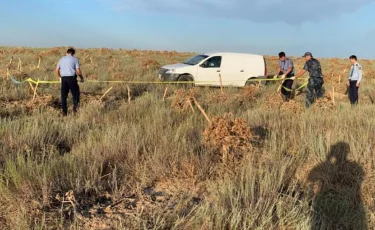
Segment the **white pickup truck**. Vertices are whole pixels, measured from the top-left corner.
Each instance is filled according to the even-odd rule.
[[[158,78],[162,81],[189,81],[194,82],[195,85],[214,86],[220,86],[220,75],[223,86],[231,86],[242,87],[251,84],[257,84],[257,82],[247,80],[252,79],[266,78],[267,73],[266,62],[263,56],[259,55],[238,53],[206,53],[195,56],[183,63],[163,66],[158,73]]]

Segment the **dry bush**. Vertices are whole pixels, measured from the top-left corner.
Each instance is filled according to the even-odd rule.
[[[47,109],[51,111],[54,110],[59,110],[60,108],[60,100],[50,95],[41,95],[43,96],[38,96],[33,100],[30,99],[26,100],[18,100],[6,102],[0,102],[0,106],[4,107],[6,111],[22,111],[26,112],[30,114],[41,109]]]
[[[367,79],[375,79],[375,71],[372,67],[372,69],[365,70],[364,73],[364,77]]]
[[[28,73],[24,72],[15,72],[11,75],[13,75],[13,77],[19,81],[22,81],[27,79],[31,77],[30,76]]]
[[[273,109],[278,109],[283,112],[287,112],[300,113],[304,110],[304,103],[301,102],[301,97],[297,96],[295,96],[293,100],[285,101],[283,99],[280,93],[272,93],[268,95],[267,95],[264,103],[262,106],[268,109],[275,110]]]
[[[346,80],[342,82],[340,83],[342,84],[334,84],[334,87],[335,93],[339,93],[344,94],[348,91],[347,90]]]
[[[219,116],[212,118],[210,125],[205,129],[202,135],[203,137],[203,144],[207,147],[212,149],[221,154],[223,162],[227,162],[228,160],[232,161],[236,159],[240,159],[244,153],[252,149],[251,141],[253,136],[249,128],[247,123],[244,119],[240,118],[233,119],[233,114],[226,114],[223,116]]]
[[[259,91],[259,88],[255,86],[247,86],[249,87],[245,87],[240,93],[235,96],[234,100],[238,102],[243,103],[247,101],[256,101],[256,95]]]
[[[299,113],[303,112],[304,109],[304,105],[299,102],[294,100],[290,100],[290,101],[282,103],[280,107],[280,111],[287,112]]]
[[[334,105],[332,100],[327,96],[321,99],[317,99],[314,104],[314,107],[319,109],[322,110],[329,111],[333,111],[335,109],[335,105]]]
[[[121,72],[115,72],[113,75],[111,80],[124,80],[124,74]]]
[[[114,50],[107,48],[101,48],[99,51],[100,55],[109,55],[114,53]]]
[[[142,61],[142,66],[144,69],[151,70],[155,70],[159,68],[161,67],[159,66],[161,66],[159,62],[153,59],[147,59]]]
[[[43,107],[47,107],[58,108],[59,106],[59,100],[51,95],[45,95],[43,96],[37,96],[33,102],[33,100],[29,100],[26,104],[26,107],[30,110],[34,110]]]
[[[207,99],[206,99],[208,103],[227,103],[231,101],[231,96],[229,94],[225,93],[210,92],[207,96]]]
[[[10,50],[10,54],[15,54],[13,55],[22,54],[29,54],[33,53],[33,51],[29,49],[27,49],[23,47],[16,47],[18,48],[13,48]]]
[[[174,111],[179,112],[179,113],[184,112],[190,109],[194,110],[192,106],[194,102],[193,103],[193,98],[197,96],[197,91],[194,87],[194,89],[191,89],[188,91],[184,89],[180,89],[176,90],[174,99],[173,100],[171,106]]]
[[[284,101],[280,93],[270,93],[272,94],[267,94],[265,98],[265,101],[262,106],[267,108],[268,109],[279,109],[284,102]]]
[[[53,48],[52,48],[48,50],[42,51],[39,55],[39,56],[44,57],[54,56],[58,56],[62,54],[60,51],[62,49],[59,47],[55,47]]]
[[[89,73],[88,75],[87,73],[85,77],[89,80],[97,80],[98,79],[97,75],[93,73]]]
[[[139,57],[143,55],[143,52],[139,50],[135,49],[133,50],[128,50],[127,53],[129,56],[134,57]]]

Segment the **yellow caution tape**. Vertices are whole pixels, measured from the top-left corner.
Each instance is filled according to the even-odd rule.
[[[304,84],[303,84],[299,87],[296,89],[294,89],[295,91],[299,91],[300,90],[308,85],[308,81],[305,81]],[[294,90],[293,89],[289,89],[283,86],[284,89],[289,92],[293,91]]]
[[[114,83],[135,84],[184,84],[205,83],[217,83],[217,81],[156,81],[158,82],[152,81],[134,81],[112,80],[88,80],[85,82],[94,83]],[[12,76],[10,76],[10,79],[13,83],[18,84],[26,83],[27,82],[35,84],[59,84],[62,82],[58,81],[38,80],[36,81],[31,78],[29,78],[23,81],[19,81],[17,80]],[[271,81],[280,81],[285,79],[279,78],[275,78],[259,79],[253,78],[255,79],[250,79],[245,82],[252,82]],[[235,82],[244,81],[242,80],[230,80],[226,81],[221,81],[224,82]],[[296,80],[304,79],[306,78],[300,78]]]
[[[215,82],[216,83],[218,81],[160,81],[156,82],[146,81],[111,81],[89,80],[86,82],[95,83],[113,83],[134,84],[184,84],[205,83],[211,83]],[[18,84],[29,83],[32,89],[32,84],[36,85],[34,89],[33,88],[34,93],[34,97],[35,99],[36,91],[37,87],[41,84],[58,84],[62,83],[59,81],[55,81],[39,80],[39,79],[36,81],[30,78],[27,79],[23,81],[19,81],[14,78],[13,76],[9,76],[9,78],[13,83]],[[250,79],[245,82],[249,82],[274,81],[284,81],[284,78],[268,78],[264,79]],[[303,84],[298,88],[294,91],[298,91],[308,85],[308,78],[302,78],[298,79],[293,80],[307,79],[304,84]],[[290,92],[291,90],[283,86],[285,90]],[[233,80],[229,81],[233,83]],[[236,80],[239,81],[241,80]]]

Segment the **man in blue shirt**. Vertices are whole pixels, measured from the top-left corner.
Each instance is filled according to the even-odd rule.
[[[289,101],[291,98],[291,91],[293,84],[293,80],[291,79],[294,75],[294,66],[293,61],[289,58],[287,58],[285,53],[280,51],[279,56],[279,67],[277,71],[277,75],[281,75],[284,80],[282,85],[281,92],[283,97],[285,101]]]
[[[55,71],[57,76],[61,82],[61,101],[62,105],[63,115],[66,116],[68,112],[67,102],[67,98],[70,90],[72,92],[74,105],[73,108],[73,112],[76,113],[78,109],[80,101],[80,91],[79,86],[77,80],[77,75],[79,76],[82,82],[84,82],[83,76],[80,69],[80,65],[78,59],[74,57],[76,51],[72,48],[69,48],[65,57],[61,58],[57,66]]]
[[[358,92],[362,78],[363,72],[362,67],[357,61],[357,57],[354,55],[353,55],[349,57],[349,59],[352,65],[351,64],[351,69],[348,80],[347,85],[349,88],[349,96],[350,102],[352,105],[356,105],[358,102]]]

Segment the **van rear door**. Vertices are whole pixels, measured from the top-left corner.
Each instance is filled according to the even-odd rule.
[[[230,86],[242,86],[245,77],[244,60],[243,55],[237,54],[239,55],[233,54],[229,54],[227,55],[223,55],[222,69],[221,71],[223,83],[223,85]]]
[[[251,78],[256,78],[264,76],[265,72],[266,72],[265,61],[263,57],[254,55],[255,56],[253,56],[248,55],[244,57],[244,66],[247,80]]]

